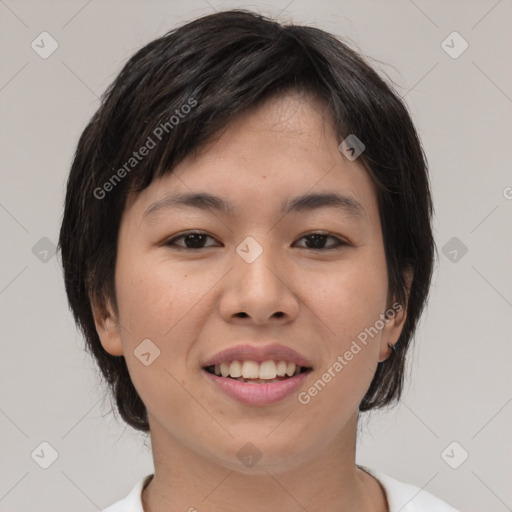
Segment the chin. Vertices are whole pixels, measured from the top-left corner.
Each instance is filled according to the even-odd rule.
[[[241,474],[250,475],[268,475],[268,473],[278,473],[288,471],[306,462],[307,455],[303,441],[290,439],[283,441],[279,444],[270,438],[264,439],[269,434],[267,432],[258,439],[253,436],[254,441],[249,441],[251,436],[246,436],[243,440],[239,441],[232,440],[230,448],[221,454],[219,453],[212,454],[216,464],[220,465],[230,470]]]

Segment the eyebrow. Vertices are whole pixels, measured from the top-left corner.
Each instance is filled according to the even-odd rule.
[[[304,194],[284,201],[281,206],[281,214],[286,215],[290,213],[301,212],[305,212],[327,207],[336,208],[351,216],[358,217],[362,217],[366,214],[362,205],[352,197],[333,192],[318,193]],[[198,192],[200,193],[185,193],[170,195],[166,196],[150,205],[144,212],[143,217],[145,218],[159,211],[175,208],[191,207],[203,210],[212,210],[220,212],[233,217],[238,216],[237,209],[228,201],[212,194]]]

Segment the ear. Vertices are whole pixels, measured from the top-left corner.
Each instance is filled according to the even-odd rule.
[[[107,305],[105,306],[98,304],[95,300],[91,300],[91,307],[97,332],[99,336],[102,345],[106,352],[114,356],[120,356],[124,354],[120,333],[120,325],[110,301],[107,299]]]
[[[392,350],[389,345],[394,346],[400,336],[404,326],[407,314],[407,304],[400,304],[394,299],[392,303],[388,307],[384,314],[387,316],[387,320],[384,318],[385,324],[382,331],[380,347],[379,362],[385,361],[390,355]],[[408,302],[411,284],[413,279],[413,272],[410,268],[404,271],[404,277],[406,284],[406,297]]]

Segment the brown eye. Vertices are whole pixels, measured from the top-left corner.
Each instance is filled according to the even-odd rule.
[[[206,234],[206,233],[194,231],[189,231],[191,232],[184,233],[172,239],[165,243],[166,246],[178,247],[176,248],[180,249],[188,249],[195,250],[205,248],[204,243],[207,238],[213,239],[211,236]],[[184,245],[176,244],[178,240],[184,240]]]
[[[211,245],[205,246],[205,243],[208,238],[214,240],[211,236],[203,232],[197,231],[191,231],[182,234],[166,242],[165,245],[179,249],[183,249],[198,250],[213,246]],[[348,244],[336,236],[320,232],[303,236],[301,239],[307,240],[305,249],[322,251],[334,249],[348,245]],[[325,244],[328,239],[334,240],[335,242],[326,247]],[[184,241],[178,245],[177,241]]]
[[[337,237],[334,236],[327,233],[313,233],[302,237],[301,239],[306,239],[310,241],[308,243],[312,246],[305,247],[306,249],[319,250],[328,250],[337,248],[341,246],[348,245],[347,243]],[[335,243],[329,246],[325,247],[325,242],[328,238],[335,240]]]

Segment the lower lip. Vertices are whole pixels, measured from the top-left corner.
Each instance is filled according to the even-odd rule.
[[[266,384],[257,384],[245,383],[229,378],[220,377],[210,373],[203,369],[203,371],[207,377],[224,392],[231,397],[243,403],[251,405],[266,405],[278,402],[289,396],[298,390],[311,371],[301,373],[288,379],[282,381]]]

